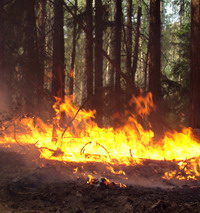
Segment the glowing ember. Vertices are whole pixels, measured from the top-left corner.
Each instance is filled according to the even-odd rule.
[[[153,141],[154,133],[150,130],[145,130],[137,121],[136,116],[145,117],[155,108],[152,101],[152,96],[149,92],[146,96],[137,97],[133,97],[130,102],[130,106],[134,104],[136,107],[137,114],[126,112],[129,116],[125,125],[118,129],[108,128],[99,128],[92,120],[95,113],[94,111],[79,110],[76,106],[73,106],[72,101],[70,97],[65,97],[64,103],[61,103],[60,99],[56,98],[57,102],[53,107],[56,113],[53,124],[46,124],[40,119],[29,118],[17,119],[12,127],[5,123],[2,128],[3,134],[0,139],[0,143],[7,145],[11,143],[17,143],[22,145],[27,144],[34,144],[40,152],[42,158],[53,160],[79,162],[101,162],[118,165],[120,164],[131,165],[142,163],[141,159],[170,160],[175,160],[179,161],[179,166],[180,170],[185,172],[186,176],[177,174],[177,171],[171,171],[166,173],[163,178],[170,179],[175,177],[179,179],[184,178],[195,178],[200,175],[199,166],[200,143],[196,139],[192,137],[192,133],[190,128],[183,129],[182,132],[167,132],[162,140],[158,141]],[[65,113],[67,120],[67,125],[64,129],[60,127],[59,122],[61,117],[61,113]],[[106,168],[114,174],[126,174],[122,171],[116,171],[110,166]],[[52,140],[52,129],[53,125],[55,132],[56,140]],[[186,159],[192,159],[187,162]],[[185,161],[188,164],[185,166]]]
[[[88,179],[87,183],[93,185],[97,186],[98,187],[102,187],[109,186],[107,187],[114,186],[119,186],[121,188],[126,188],[126,185],[125,184],[112,182],[108,179],[104,177],[96,178],[91,175],[88,175]]]

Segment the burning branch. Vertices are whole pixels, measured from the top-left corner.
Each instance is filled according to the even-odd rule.
[[[49,151],[52,152],[52,156],[51,154],[50,158],[53,157],[57,157],[65,155],[64,154],[64,152],[60,149],[59,148],[56,150],[45,147],[39,147],[38,150],[43,150],[44,149]]]
[[[73,117],[68,123],[63,132],[61,136],[61,140],[63,138],[65,133],[67,130],[72,124],[72,122],[73,122],[80,111],[82,109],[89,99],[88,97],[82,104],[79,108],[76,113]]]
[[[87,145],[94,143],[94,142],[91,141],[87,143],[81,148],[80,153],[80,155],[84,154],[85,148]],[[111,160],[110,154],[109,153],[105,147],[99,143],[97,142],[95,142],[95,144],[103,148],[106,152],[110,160]]]

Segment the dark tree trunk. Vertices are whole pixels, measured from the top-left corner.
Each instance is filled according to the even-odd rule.
[[[54,16],[53,37],[53,61],[52,82],[52,95],[60,98],[61,102],[63,102],[65,93],[64,94],[65,87],[65,83],[64,85],[65,80],[64,57],[64,30],[63,32],[64,21],[63,0],[54,0]],[[63,112],[61,115],[61,120],[57,121],[57,119],[55,116],[53,119],[52,137],[52,141],[57,141],[57,134],[58,122],[59,122],[59,126],[60,126],[64,127],[65,121],[65,116]]]
[[[64,91],[65,87],[64,83],[65,79],[64,64],[64,36],[63,27],[64,23],[63,4],[63,0],[55,0],[54,7],[54,18],[53,37],[53,61],[52,90],[52,95],[61,98],[63,101],[64,97]]]
[[[161,41],[160,43],[161,37],[161,31],[160,12],[160,0],[150,0],[150,17],[149,36],[149,85],[149,91],[151,91],[153,95],[155,101],[159,100],[161,97],[161,69]]]
[[[109,64],[107,78],[108,76],[107,85],[110,89],[110,91],[113,90],[114,84],[114,77],[115,69],[114,65],[115,67],[114,60],[114,36],[113,31],[114,27],[112,26],[111,28],[112,32],[111,37],[109,41],[109,45],[108,50],[110,59],[112,60],[113,64],[111,63]]]
[[[4,22],[3,18],[4,10],[4,1],[2,0],[0,2],[0,78],[1,86],[2,84],[5,80],[5,75],[3,67],[4,69],[4,32],[3,34],[4,30]]]
[[[102,0],[95,0],[95,45],[95,93],[96,101],[95,99],[96,116],[97,124],[98,122],[99,126],[102,126],[102,118],[103,114],[102,110],[103,106],[102,100],[103,76],[103,57],[102,53],[103,45],[103,19],[102,14],[103,16],[103,11]]]
[[[43,103],[44,93],[44,83],[45,65],[46,47],[46,9],[46,0],[40,0],[39,3],[40,16],[39,17],[39,36],[38,40],[39,56],[40,71],[39,74],[37,81],[38,83],[37,94],[40,105]]]
[[[46,5],[47,1],[45,0],[40,0],[40,7],[41,11],[40,18],[39,23],[40,21],[40,31],[39,46],[38,44],[39,48],[40,62],[42,71],[41,74],[41,80],[40,78],[42,88],[43,88],[44,82],[44,78],[45,62],[45,57],[46,53],[45,49],[46,41],[46,15],[47,17],[46,10]]]
[[[115,5],[116,9],[115,18],[114,35],[114,55],[115,73],[115,89],[117,92],[120,91],[121,87],[120,83],[120,79],[121,61],[121,44],[122,26],[122,0],[117,0],[116,2],[115,0]]]
[[[69,95],[72,95],[73,93],[74,82],[75,72],[75,65],[76,51],[77,35],[77,23],[76,19],[78,6],[78,2],[79,1],[75,0],[74,7],[74,14],[75,18],[74,16],[73,27],[73,32],[72,47],[71,60],[71,64],[69,76]]]
[[[132,72],[132,76],[131,76],[133,80],[134,86],[135,89],[135,74],[137,69],[138,57],[139,44],[140,34],[141,17],[142,14],[141,13],[141,7],[138,7],[137,18],[136,32],[135,37],[135,41],[134,52],[133,59]]]
[[[191,127],[196,128],[200,128],[200,92],[199,94],[200,88],[200,0],[192,0],[191,3],[191,41],[192,39],[191,46],[191,106],[190,123]]]
[[[38,103],[37,94],[38,80],[41,73],[39,72],[41,72],[39,64],[38,50],[37,43],[36,21],[35,8],[35,0],[31,0],[29,1],[24,1],[25,7],[25,26],[24,33],[25,37],[24,44],[24,59],[25,63],[24,70],[24,87],[23,89],[24,93],[25,105],[26,109],[25,109],[27,113],[32,113],[36,110],[37,110],[36,104]]]
[[[161,86],[161,31],[160,10],[160,0],[150,0],[150,16],[149,37],[149,86],[148,90],[153,93],[153,100],[157,107],[156,111],[152,112],[150,116],[150,123],[151,121],[152,128],[155,134],[155,140],[158,140],[161,136],[162,138],[164,131],[165,133],[165,128],[167,128],[167,126],[163,118],[164,113],[162,101]]]
[[[87,81],[87,97],[91,97],[93,94],[93,38],[93,8],[92,3],[93,5],[93,0],[86,0],[86,26],[87,28],[85,34],[85,69]]]
[[[0,111],[8,110],[8,104],[7,100],[10,99],[11,99],[8,94],[9,90],[8,79],[7,81],[8,77],[5,75],[9,75],[8,74],[5,69],[5,51],[4,42],[5,44],[4,37],[4,25],[5,27],[4,18],[4,0],[0,1],[0,101],[1,99],[0,107]]]
[[[127,15],[127,28],[126,32],[127,36],[127,48],[126,65],[126,70],[129,77],[133,77],[132,74],[132,5],[133,7],[132,2],[132,0],[128,0]]]

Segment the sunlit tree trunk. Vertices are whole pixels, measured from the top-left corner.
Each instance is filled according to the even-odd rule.
[[[62,99],[64,98],[64,91],[65,87],[64,82],[65,77],[64,66],[64,36],[63,27],[64,23],[63,6],[63,0],[55,0],[54,3],[54,18],[53,37],[53,63],[52,82],[52,95],[58,97]]]
[[[74,14],[75,18],[74,16],[73,27],[73,32],[72,45],[71,62],[69,77],[69,95],[72,95],[73,94],[74,86],[75,68],[76,51],[77,35],[77,23],[76,19],[78,6],[78,2],[79,1],[75,0],[74,5]]]
[[[190,113],[191,111],[190,118],[190,123],[191,127],[196,128],[200,128],[200,0],[192,0],[191,3],[191,54],[191,108]]]
[[[95,99],[96,116],[97,124],[98,122],[99,126],[102,126],[102,122],[103,110],[102,111],[103,105],[102,101],[103,77],[103,57],[102,53],[103,45],[103,11],[102,0],[95,0],[95,93],[96,101]]]
[[[161,30],[160,11],[160,0],[150,0],[150,17],[149,36],[149,85],[149,91],[153,92],[154,101],[160,100],[161,96],[161,47]]]
[[[115,89],[116,91],[120,91],[121,87],[120,83],[120,79],[121,61],[121,44],[122,26],[122,0],[117,0],[116,2],[115,0],[115,5],[116,9],[115,18],[114,35],[114,51],[113,55],[114,53],[115,77]]]
[[[87,28],[85,34],[85,68],[87,83],[87,96],[88,98],[92,96],[93,94],[93,38],[93,8],[92,3],[93,5],[93,0],[86,0],[86,26]]]
[[[38,50],[37,41],[36,22],[35,7],[35,0],[32,0],[28,1],[24,1],[25,7],[25,23],[24,32],[25,36],[24,45],[24,87],[23,87],[26,111],[28,113],[32,113],[36,110],[40,107],[35,105],[39,102],[38,101],[37,96],[38,76],[40,76],[40,72],[41,72],[39,64]]]

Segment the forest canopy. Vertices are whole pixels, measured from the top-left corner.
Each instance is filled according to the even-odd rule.
[[[15,115],[24,115],[39,116],[46,120],[51,119],[53,114],[51,107],[55,101],[54,97],[59,97],[62,101],[66,95],[72,97],[75,104],[87,109],[96,109],[95,119],[99,126],[116,126],[123,125],[123,120],[117,118],[116,113],[123,114],[132,96],[144,95],[151,91],[157,110],[149,119],[165,128],[176,128],[182,126],[200,127],[200,103],[199,99],[200,79],[199,65],[200,33],[200,1],[196,0],[166,0],[162,1],[156,0],[72,0],[0,0],[0,98],[1,102],[0,107],[1,113],[10,112]]]

